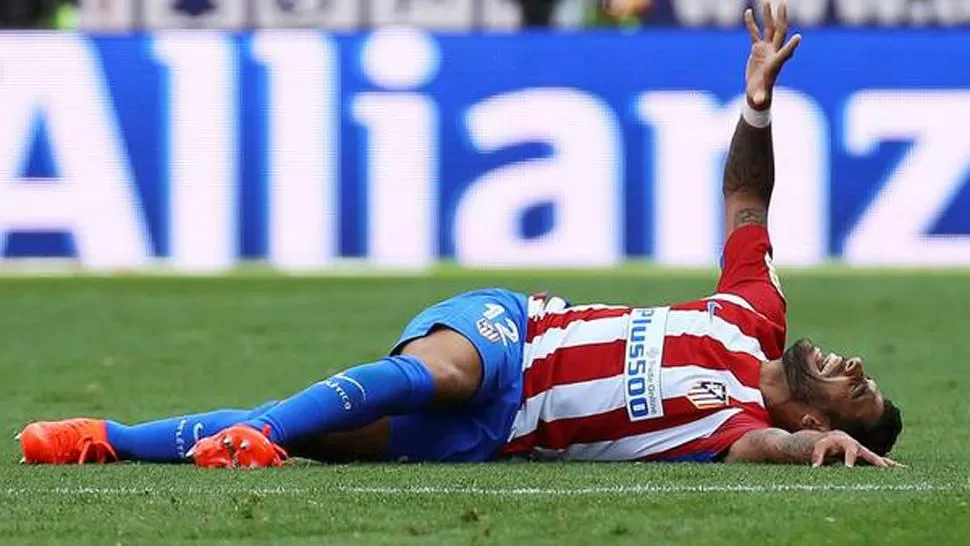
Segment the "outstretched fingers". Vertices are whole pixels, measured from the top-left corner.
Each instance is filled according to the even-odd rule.
[[[888,468],[892,466],[883,458],[879,456],[867,449],[861,446],[859,453],[860,457],[865,461],[875,466],[882,468]]]
[[[801,34],[795,34],[780,50],[778,53],[778,57],[784,62],[790,59],[801,42],[802,38]]]
[[[744,21],[750,36],[752,44],[757,44],[761,39],[760,32],[755,21],[753,10],[749,8],[744,11]]]
[[[772,73],[777,73],[784,64],[794,55],[795,51],[800,43],[802,38],[800,34],[796,34],[778,51],[770,61]]]
[[[892,459],[883,456],[883,460],[892,468],[908,468],[908,466],[902,463],[900,463]]]
[[[811,460],[812,467],[820,467],[824,464],[829,451],[833,444],[826,439],[824,439],[815,444]]]
[[[764,41],[774,44],[776,28],[770,0],[764,0],[762,6],[764,25]]]
[[[780,49],[783,45],[788,33],[789,28],[787,10],[787,2],[783,0],[778,5],[774,20],[775,29],[772,42],[776,50]]]
[[[845,449],[844,458],[844,465],[847,467],[853,467],[860,453],[860,448],[856,445],[850,445]]]
[[[824,465],[827,457],[842,454],[845,466],[852,468],[859,459],[874,466],[882,468],[890,468],[902,466],[894,461],[879,456],[857,442],[847,437],[829,437],[823,439],[816,444],[812,454],[811,461],[812,467],[819,467]]]

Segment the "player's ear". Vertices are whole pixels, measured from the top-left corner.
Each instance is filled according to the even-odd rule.
[[[800,421],[801,430],[812,430],[820,432],[827,432],[831,430],[831,428],[826,418],[812,413],[805,413]]]

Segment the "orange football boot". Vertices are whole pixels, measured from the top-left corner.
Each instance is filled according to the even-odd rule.
[[[118,460],[117,454],[108,441],[105,420],[78,418],[68,420],[30,423],[17,437],[21,446],[23,458],[20,463],[37,464],[82,464],[91,462],[104,463]]]
[[[193,459],[196,466],[208,468],[257,468],[279,466],[288,456],[284,449],[270,441],[268,437],[270,430],[268,425],[261,431],[246,425],[235,425],[212,436],[201,439],[190,450],[187,455]]]

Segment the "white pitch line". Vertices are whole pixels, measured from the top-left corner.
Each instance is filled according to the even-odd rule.
[[[917,483],[913,484],[851,484],[847,485],[825,484],[730,485],[651,485],[596,487],[584,487],[572,489],[531,487],[523,488],[441,487],[436,486],[418,487],[385,487],[285,488],[181,488],[177,487],[161,488],[152,487],[140,488],[83,487],[34,489],[30,488],[14,488],[0,489],[3,496],[60,495],[113,495],[126,496],[149,495],[205,495],[217,494],[300,495],[334,493],[399,495],[447,495],[464,494],[494,496],[577,496],[611,494],[693,494],[716,493],[775,493],[798,492],[917,492],[970,491],[970,485]]]
[[[784,492],[822,492],[826,491],[845,492],[880,492],[939,491],[970,488],[970,486],[961,488],[948,484],[941,485],[924,483],[895,485],[867,484],[839,485],[829,484],[816,485],[810,484],[770,485],[656,485],[593,487],[585,487],[572,489],[554,488],[520,488],[500,489],[465,487],[460,488],[440,487],[413,487],[409,488],[369,487],[341,487],[338,491],[351,493],[398,494],[455,494],[506,495],[538,495],[562,496],[607,494],[704,493],[761,493]]]

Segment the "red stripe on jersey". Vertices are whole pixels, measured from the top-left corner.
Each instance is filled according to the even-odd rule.
[[[623,373],[626,339],[603,343],[560,348],[544,358],[534,360],[530,368],[525,372],[523,386],[523,397],[527,399],[549,389],[555,385],[569,384],[616,376]]]
[[[761,361],[757,358],[746,353],[729,351],[715,338],[687,335],[667,336],[664,341],[663,364],[664,368],[691,366],[727,371],[731,373],[745,386],[757,389],[760,387],[760,375]]]
[[[743,412],[733,416],[716,431],[707,437],[694,440],[672,449],[646,457],[646,461],[667,461],[681,459],[700,454],[708,454],[715,457],[724,453],[738,440],[750,431],[770,428],[769,423],[747,413]]]
[[[786,331],[783,325],[778,325],[758,312],[750,310],[732,302],[714,299],[716,300],[700,300],[673,305],[670,309],[678,311],[700,311],[707,312],[710,301],[715,301],[719,306],[714,312],[719,317],[731,324],[736,325],[744,335],[757,339],[762,344],[762,349],[769,358],[779,358],[784,350]]]
[[[755,415],[768,415],[758,404],[736,402],[704,410],[697,409],[686,396],[663,400],[665,417],[638,421],[630,421],[625,407],[597,415],[564,419],[548,422],[540,421],[535,432],[535,444],[540,447],[552,449],[564,449],[572,444],[580,444],[623,439],[622,438],[655,432],[687,424],[730,407],[741,407],[746,411]]]
[[[534,431],[523,436],[516,438],[501,448],[500,455],[505,456],[514,456],[527,455],[532,452],[534,444],[535,444],[536,432]]]
[[[529,319],[527,337],[527,341],[531,342],[537,337],[542,335],[547,331],[554,328],[564,328],[574,321],[589,321],[602,318],[611,318],[623,316],[629,314],[631,309],[627,307],[620,308],[600,309],[568,310],[564,312],[555,312],[549,313],[538,319]]]
[[[762,423],[767,424],[771,422],[771,418],[766,408],[756,403],[744,403],[736,402],[730,406],[734,407],[740,407],[744,410],[743,414]]]

